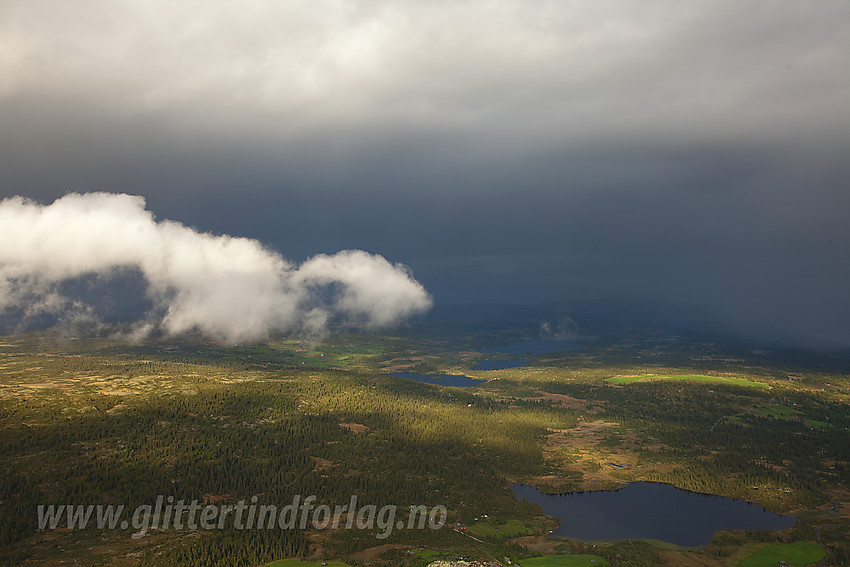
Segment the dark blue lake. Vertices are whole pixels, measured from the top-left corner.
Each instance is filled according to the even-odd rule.
[[[702,546],[710,543],[714,533],[722,529],[779,530],[790,528],[797,522],[794,515],[781,515],[766,511],[757,505],[741,500],[686,491],[669,484],[650,482],[634,482],[617,491],[595,491],[548,495],[528,485],[512,485],[515,497],[540,505],[546,514],[561,519],[561,524],[552,535],[580,539],[586,541],[600,540],[653,539],[688,547]]]
[[[456,387],[467,387],[476,386],[482,384],[485,380],[478,380],[462,375],[453,375],[447,374],[439,375],[423,374],[411,372],[396,372],[390,374],[391,376],[410,379],[431,384],[438,385]]]
[[[488,371],[519,367],[523,366],[526,362],[526,359],[516,358],[518,359],[500,360],[480,360],[471,370],[481,370]]]
[[[490,347],[478,350],[483,353],[502,353],[519,355],[528,354],[541,354],[582,350],[587,348],[578,341],[589,337],[566,337],[564,338],[544,339],[512,343],[506,346]]]

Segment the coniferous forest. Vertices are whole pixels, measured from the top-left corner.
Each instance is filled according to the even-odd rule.
[[[411,332],[403,336],[334,336],[316,343],[284,338],[260,345],[224,347],[191,338],[131,346],[106,339],[69,340],[45,334],[4,338],[0,347],[0,453],[5,479],[0,486],[0,538],[3,564],[262,565],[286,558],[337,559],[348,565],[423,565],[440,558],[470,557],[514,562],[542,554],[593,555],[611,564],[664,564],[687,555],[731,565],[766,545],[816,541],[836,566],[850,562],[850,498],[845,488],[850,480],[850,379],[835,362],[802,358],[791,353],[755,354],[697,341],[660,344],[653,335],[595,338],[581,350],[528,356],[523,365],[499,370],[472,370],[480,359],[508,357],[476,350],[500,337],[473,333],[448,339],[436,333]],[[797,526],[780,532],[722,531],[703,549],[675,549],[641,541],[589,542],[545,538],[558,523],[532,504],[515,499],[510,487],[515,483],[531,484],[548,493],[616,488],[636,479],[664,482],[689,490],[744,499],[775,512],[798,514]],[[231,524],[213,530],[153,529],[136,538],[132,529],[68,529],[64,519],[54,528],[39,526],[38,505],[123,505],[128,511],[170,496],[171,501],[285,506],[296,495],[314,495],[319,503],[346,504],[353,494],[364,504],[397,506],[404,524],[411,506],[446,507],[446,524],[439,529],[397,529],[381,539],[377,529],[237,529]],[[389,375],[399,371],[465,375],[481,381],[469,389],[431,384]]]

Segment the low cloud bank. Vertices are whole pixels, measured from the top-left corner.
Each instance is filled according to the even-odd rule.
[[[386,328],[431,308],[431,297],[403,265],[389,263],[385,258],[359,250],[347,250],[331,255],[318,255],[297,266],[253,239],[202,233],[172,220],[157,221],[142,197],[123,194],[91,193],[69,194],[45,206],[18,196],[0,201],[0,313],[17,315],[19,323],[50,315],[52,322],[101,326],[95,305],[68,292],[83,277],[113,282],[136,272],[143,280],[148,308],[145,315],[131,324],[127,335],[139,339],[156,332],[174,335],[193,331],[222,342],[237,343],[259,341],[278,331],[323,335],[331,324],[366,329]]]

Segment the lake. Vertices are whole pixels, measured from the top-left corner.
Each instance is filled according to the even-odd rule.
[[[430,384],[455,387],[470,387],[479,385],[485,382],[484,380],[477,380],[464,375],[436,374],[423,374],[411,372],[394,372],[389,375],[396,377],[410,379]]]
[[[526,359],[516,358],[517,359],[499,360],[480,360],[471,370],[481,370],[488,371],[505,369],[519,367],[523,366],[526,362]]]
[[[540,505],[546,514],[559,519],[562,523],[551,535],[588,541],[599,540],[653,539],[688,547],[702,546],[710,543],[715,532],[722,529],[779,530],[790,528],[796,523],[796,516],[775,514],[749,502],[720,496],[696,493],[677,488],[671,484],[651,482],[634,482],[617,491],[593,491],[551,495],[540,492],[536,487],[514,484],[512,489],[516,498]]]
[[[587,348],[578,341],[590,339],[590,337],[575,336],[575,337],[552,338],[512,343],[506,346],[501,346],[478,349],[479,352],[486,353],[500,353],[520,355],[527,354],[541,354],[582,350]]]

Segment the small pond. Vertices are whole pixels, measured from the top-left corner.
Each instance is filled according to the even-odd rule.
[[[543,493],[531,486],[515,484],[512,488],[516,498],[539,504],[547,515],[560,519],[561,524],[551,535],[586,540],[654,539],[688,547],[702,546],[710,543],[715,532],[722,529],[779,530],[790,528],[796,523],[796,516],[775,514],[749,502],[720,496],[697,493],[677,488],[671,484],[648,482],[633,482],[619,490],[579,492],[553,495]]]
[[[512,343],[506,346],[489,347],[477,350],[483,353],[501,353],[518,355],[531,354],[542,354],[583,350],[586,348],[580,341],[589,339],[591,337],[573,336],[574,337],[552,338]]]
[[[390,374],[391,376],[409,379],[431,384],[438,385],[464,388],[475,386],[482,384],[485,380],[477,380],[464,375],[438,374],[425,374],[410,372],[395,372]]]

